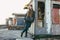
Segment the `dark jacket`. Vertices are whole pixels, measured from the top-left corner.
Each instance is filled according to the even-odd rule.
[[[32,11],[33,12],[32,17],[27,17],[27,15],[28,11],[26,14],[24,20],[25,18],[25,22],[30,22],[30,23],[34,22],[35,17],[35,13],[36,12]]]

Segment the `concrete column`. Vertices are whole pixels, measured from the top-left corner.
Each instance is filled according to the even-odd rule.
[[[51,2],[52,4],[51,0],[45,0],[45,25],[47,26],[45,26],[47,29],[47,33],[50,34],[51,32],[51,28],[52,24],[51,15],[52,11],[51,13],[52,6]]]
[[[33,0],[33,9],[35,12],[35,17],[34,28],[34,33],[36,36],[36,30],[37,24],[38,12],[38,0]]]

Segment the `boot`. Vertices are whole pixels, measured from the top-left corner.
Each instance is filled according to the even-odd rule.
[[[25,33],[25,37],[27,37],[27,30]]]
[[[21,38],[23,35],[23,33],[21,33]]]

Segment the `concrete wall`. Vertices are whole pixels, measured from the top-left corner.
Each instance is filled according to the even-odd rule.
[[[39,34],[47,34],[46,28],[47,29],[46,27],[42,27],[42,22],[38,22],[38,27],[36,27],[36,33]],[[52,34],[54,35],[58,35],[59,34],[60,36],[60,25],[58,24],[52,24]],[[34,24],[33,22],[29,30],[29,33],[34,34]]]
[[[29,30],[29,33],[33,34],[36,33],[37,35],[40,34],[46,34],[47,32],[46,33],[46,28],[44,27],[42,27],[42,21],[38,21],[38,25],[34,31],[34,24],[33,22]]]
[[[32,23],[31,27],[29,29],[29,33],[34,34],[34,23]]]
[[[54,34],[58,35],[59,34],[60,36],[60,25],[58,24],[53,24],[52,27],[52,34]]]

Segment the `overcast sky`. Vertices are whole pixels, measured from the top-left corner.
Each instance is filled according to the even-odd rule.
[[[25,13],[26,11],[27,10],[23,10],[23,8],[25,5],[26,4],[31,0],[0,0],[0,24],[5,24],[6,20],[6,18],[12,17],[12,13]]]

